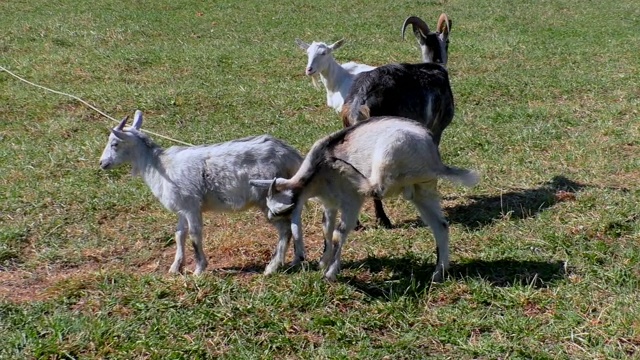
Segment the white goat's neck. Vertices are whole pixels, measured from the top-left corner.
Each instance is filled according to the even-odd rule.
[[[347,70],[344,69],[336,60],[332,58],[327,67],[320,72],[320,76],[321,80],[325,87],[328,93],[332,93],[339,92],[344,79],[350,76]]]
[[[139,144],[135,150],[134,160],[132,162],[132,176],[141,176],[156,197],[161,198],[163,191],[164,183],[163,179],[167,178],[165,160],[163,155],[164,151],[161,147],[151,147],[143,143]]]

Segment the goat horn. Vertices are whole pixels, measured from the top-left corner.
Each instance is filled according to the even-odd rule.
[[[274,178],[269,187],[268,192],[268,196],[270,199],[273,195],[274,190],[276,190],[276,179],[278,178]]]
[[[403,41],[405,38],[405,32],[406,28],[409,24],[413,25],[414,31],[415,34],[418,35],[418,29],[421,30],[423,36],[430,32],[430,30],[428,26],[421,18],[414,16],[409,16],[404,22],[402,28],[402,35]]]
[[[115,129],[118,130],[123,130],[123,129],[126,124],[128,120],[129,116],[128,115],[124,118],[123,118],[119,124]]]
[[[444,26],[446,26],[448,32],[450,31],[449,27],[449,23],[448,16],[444,13],[442,13],[439,18],[437,24],[436,31],[442,33],[444,33]]]

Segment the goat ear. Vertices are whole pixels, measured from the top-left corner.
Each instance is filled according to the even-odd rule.
[[[143,122],[143,115],[142,111],[138,110],[136,110],[134,117],[133,123],[132,125],[136,130],[140,130],[141,127]]]
[[[270,194],[273,190],[280,191],[286,189],[285,183],[286,185],[287,180],[282,178],[275,178],[272,180],[250,180],[249,183],[253,186],[259,188],[269,188]]]
[[[124,131],[116,129],[111,129],[111,133],[118,139],[123,141],[126,136],[126,134]]]
[[[251,185],[258,188],[269,188],[274,181],[272,180],[251,180],[249,181],[250,185]]]
[[[295,203],[289,204],[284,204],[280,203],[270,202],[268,206],[273,214],[279,215],[280,214],[286,214],[291,211],[292,208],[296,206],[296,204]]]
[[[126,117],[122,119],[118,126],[116,126],[115,130],[123,130],[129,117],[130,116],[126,116]]]
[[[306,50],[308,49],[310,45],[297,38],[296,37],[295,42],[301,49]]]
[[[449,20],[447,15],[444,13],[442,13],[439,18],[437,24],[436,31],[442,34],[443,34],[445,39],[447,38],[451,30],[451,26],[452,24],[451,20]]]
[[[344,38],[342,39],[341,39],[329,46],[330,49],[335,50],[336,50],[343,46],[346,41]]]

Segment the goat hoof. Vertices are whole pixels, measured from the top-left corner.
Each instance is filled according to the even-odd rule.
[[[181,273],[182,267],[181,265],[177,265],[175,264],[171,266],[169,270],[169,274],[175,275],[179,275]]]
[[[278,264],[275,264],[271,263],[265,268],[264,275],[270,275],[276,273],[278,269]]]
[[[337,277],[336,274],[332,274],[326,273],[324,277],[326,281],[333,283],[335,283],[337,281]]]
[[[206,268],[206,264],[205,266],[200,266],[196,267],[195,272],[194,270],[194,275],[197,276],[198,276],[202,275]]]
[[[291,263],[291,267],[299,266],[300,265],[305,261],[304,257],[296,257]]]
[[[438,272],[434,272],[432,276],[432,282],[437,283],[442,283],[444,280],[443,272],[441,271],[436,271]]]
[[[323,256],[319,262],[319,268],[325,270],[327,270],[329,267],[332,261],[332,258],[327,256]]]

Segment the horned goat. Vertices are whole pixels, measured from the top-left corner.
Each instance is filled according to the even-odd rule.
[[[423,63],[438,63],[446,66],[448,58],[449,35],[452,26],[452,22],[444,12],[439,17],[436,28],[436,32],[431,32],[425,21],[420,18],[412,15],[405,20],[402,27],[402,38],[405,39],[405,29],[411,24],[415,36],[421,49],[422,59]]]
[[[136,111],[132,127],[125,127],[128,117],[112,130],[100,160],[100,167],[105,170],[127,163],[132,164],[132,174],[141,176],[157,199],[169,210],[178,215],[178,222],[175,237],[177,248],[174,261],[170,268],[169,273],[179,273],[183,268],[185,240],[188,233],[195,251],[196,264],[194,274],[199,275],[206,269],[208,262],[202,247],[202,211],[226,212],[257,208],[267,215],[279,234],[279,240],[273,257],[265,270],[265,275],[274,272],[283,264],[290,238],[293,234],[295,254],[293,266],[305,259],[301,233],[300,213],[293,213],[286,217],[273,217],[266,205],[267,191],[249,186],[249,179],[260,178],[287,177],[294,175],[303,159],[296,150],[282,141],[268,135],[249,137],[217,144],[187,147],[176,146],[164,149],[156,144],[140,130],[142,125],[142,112]]]
[[[442,163],[438,149],[429,131],[417,122],[403,117],[375,117],[339,131],[316,142],[310,150],[297,173],[290,179],[283,178],[252,180],[250,184],[262,188],[269,188],[267,205],[272,213],[282,216],[297,212],[309,198],[316,197],[324,206],[323,228],[325,248],[319,265],[325,269],[325,279],[335,280],[340,268],[341,251],[348,234],[355,226],[365,197],[383,198],[401,193],[416,206],[422,219],[433,230],[438,254],[434,279],[441,280],[444,272],[449,267],[448,224],[442,213],[436,184],[438,178],[444,178],[470,187],[477,183],[478,175],[473,171],[448,166]],[[339,209],[341,214],[341,224],[336,227],[336,217]],[[334,251],[332,242],[335,238],[337,243]]]
[[[315,77],[319,76],[326,90],[327,105],[333,108],[338,113],[341,111],[344,100],[356,74],[374,69],[375,67],[354,62],[350,62],[340,65],[332,55],[333,51],[341,47],[344,43],[344,38],[330,45],[320,42],[314,42],[308,44],[299,39],[294,40],[298,46],[307,52],[308,58],[307,66],[305,70],[306,75],[312,76],[315,84]]]
[[[402,28],[403,39],[406,27],[411,24],[422,51],[424,63],[414,64],[388,64],[356,76],[344,102],[342,113],[343,126],[348,127],[369,116],[396,116],[409,118],[421,122],[432,132],[434,142],[439,145],[443,131],[452,121],[454,114],[454,100],[450,85],[447,69],[445,67],[447,59],[448,38],[452,23],[443,12],[438,21],[438,25],[435,33],[430,31],[426,23],[419,18],[413,16],[406,19]],[[378,223],[388,228],[392,226],[379,199],[374,199],[374,207]],[[368,107],[369,113],[366,117],[360,110],[363,105]]]

